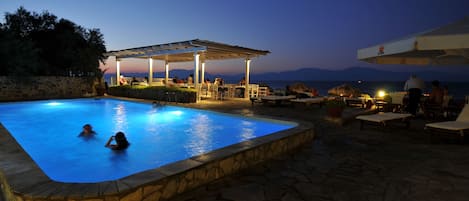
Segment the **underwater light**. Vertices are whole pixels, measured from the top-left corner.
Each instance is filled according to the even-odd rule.
[[[45,105],[53,106],[57,106],[62,104],[63,103],[55,102],[56,101],[48,103]]]
[[[170,114],[179,115],[177,116],[182,115],[183,112],[179,110],[175,111],[170,112]]]

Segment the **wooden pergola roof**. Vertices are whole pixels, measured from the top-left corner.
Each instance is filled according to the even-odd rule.
[[[193,61],[195,52],[199,53],[201,61],[212,60],[235,59],[241,58],[248,59],[270,53],[269,51],[263,50],[259,50],[225,44],[206,40],[195,39],[186,41],[163,44],[141,47],[119,50],[106,52],[106,56],[114,56],[118,59],[127,58],[150,58],[158,60],[163,60],[169,62],[186,62]]]

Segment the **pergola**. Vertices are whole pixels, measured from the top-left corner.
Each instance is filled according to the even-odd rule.
[[[206,40],[196,39],[192,40],[177,42],[141,47],[106,52],[106,56],[116,56],[116,80],[119,80],[120,74],[120,60],[127,58],[135,58],[148,59],[148,83],[152,83],[153,73],[153,60],[160,60],[165,61],[165,83],[168,84],[169,74],[169,63],[180,62],[187,62],[194,61],[194,86],[197,91],[197,100],[199,100],[200,84],[204,81],[205,67],[205,62],[209,60],[240,59],[245,59],[245,79],[246,83],[245,98],[249,98],[248,95],[249,91],[247,87],[249,86],[250,63],[251,59],[262,55],[266,55],[271,52],[264,50],[259,50],[237,46],[230,45]],[[201,72],[199,77],[199,71]]]

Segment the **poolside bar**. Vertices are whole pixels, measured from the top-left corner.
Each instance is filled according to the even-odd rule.
[[[121,60],[127,58],[135,58],[148,59],[148,85],[153,86],[163,85],[170,86],[171,81],[169,78],[169,63],[178,62],[187,62],[194,61],[193,86],[197,92],[197,101],[200,100],[201,87],[204,83],[205,79],[205,73],[206,61],[213,60],[240,59],[244,59],[245,63],[245,83],[244,98],[249,100],[249,84],[250,64],[252,59],[261,56],[269,54],[271,52],[264,50],[259,50],[215,42],[206,40],[195,39],[193,40],[185,41],[162,44],[149,46],[132,48],[107,52],[106,56],[116,56],[116,85],[121,77],[120,74],[121,69],[120,62]],[[164,79],[153,79],[153,60],[160,60],[165,62],[165,75]]]

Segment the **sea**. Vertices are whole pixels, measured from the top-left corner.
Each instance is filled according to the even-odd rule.
[[[274,90],[285,90],[287,85],[291,85],[295,83],[302,83],[307,86],[312,87],[318,90],[320,95],[324,96],[327,95],[329,89],[345,84],[358,88],[362,93],[366,93],[372,96],[376,95],[378,91],[383,90],[386,92],[391,92],[404,91],[404,87],[405,81],[395,82],[397,81],[365,81],[361,80],[357,81],[279,81],[260,80],[256,81],[251,82],[253,83],[265,84],[270,87]],[[442,87],[447,86],[450,95],[452,95],[454,99],[463,99],[467,96],[469,96],[469,82],[448,82],[440,81],[440,86]],[[431,82],[425,82],[426,89],[422,92],[427,93],[431,93]]]
[[[254,83],[269,86],[273,90],[285,90],[287,85],[291,85],[295,83],[302,83],[310,87],[314,88],[318,90],[320,95],[323,96],[327,95],[328,90],[334,87],[339,86],[343,84],[347,84],[360,89],[362,93],[366,93],[372,96],[376,95],[377,91],[382,90],[386,92],[391,92],[404,91],[403,86],[404,88],[405,81],[368,81],[364,80],[348,81],[315,81],[287,80],[283,81],[279,80],[261,80],[251,79],[249,83]],[[447,86],[448,88],[449,94],[453,96],[454,99],[463,99],[467,96],[469,96],[469,82],[454,82],[440,81],[440,87]],[[431,82],[425,82],[426,90],[425,88],[424,93],[431,93]],[[128,74],[128,72],[126,76],[130,76],[143,77],[148,75],[143,73]],[[105,74],[105,80],[110,84],[110,77],[116,76],[113,74]],[[225,80],[225,83],[238,83],[240,80]]]

